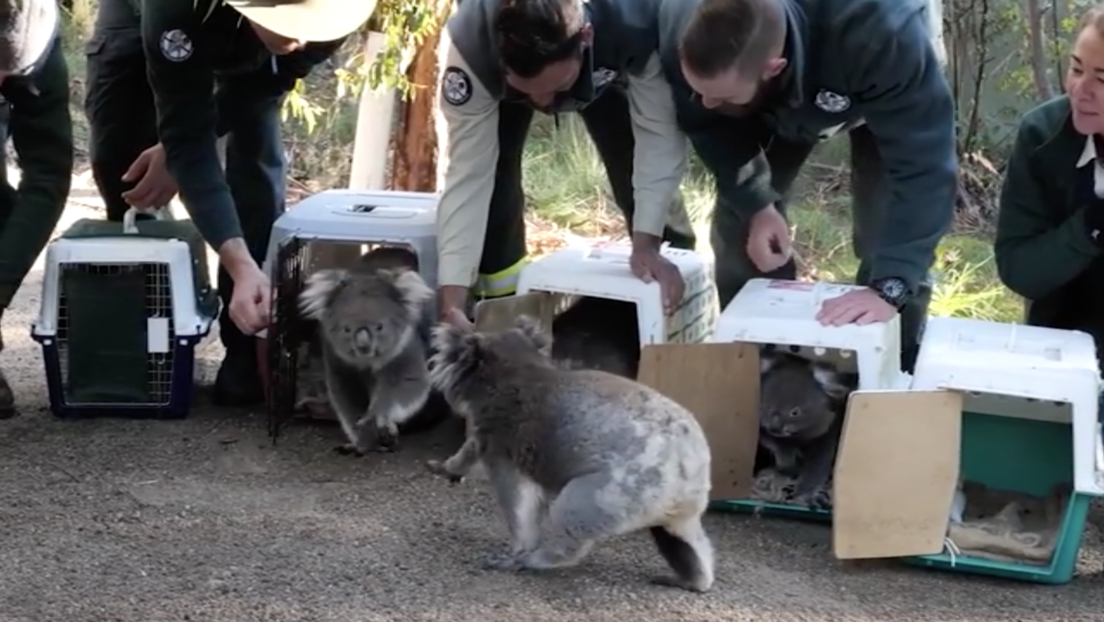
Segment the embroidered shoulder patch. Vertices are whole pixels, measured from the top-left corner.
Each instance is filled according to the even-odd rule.
[[[192,41],[182,30],[178,29],[162,32],[159,42],[159,46],[163,56],[167,59],[174,62],[180,62],[188,59],[193,54],[194,48]]]
[[[445,70],[442,81],[442,93],[445,100],[450,104],[455,106],[459,106],[468,102],[472,95],[472,84],[469,76],[464,70],[454,66],[450,66]]]
[[[835,114],[841,113],[849,109],[851,105],[851,100],[847,97],[827,90],[822,89],[817,94],[815,98],[815,105],[819,108],[827,112]]]

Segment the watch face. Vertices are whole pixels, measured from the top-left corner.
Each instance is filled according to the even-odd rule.
[[[893,299],[897,299],[903,296],[905,292],[905,285],[900,279],[889,279],[880,284],[880,288],[885,295]]]

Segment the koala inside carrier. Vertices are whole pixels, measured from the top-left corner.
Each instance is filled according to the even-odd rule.
[[[415,192],[351,190],[334,189],[321,192],[306,198],[280,216],[274,224],[264,263],[272,283],[272,323],[258,343],[268,403],[270,436],[275,440],[284,426],[299,414],[326,419],[334,419],[325,390],[321,353],[315,323],[301,319],[298,312],[298,298],[307,277],[317,269],[348,267],[363,254],[379,246],[398,246],[410,250],[416,258],[419,272],[431,288],[436,288],[436,194]]]
[[[299,310],[299,297],[309,276],[319,269],[348,267],[357,261],[363,254],[380,247],[399,247],[414,253],[409,246],[387,243],[363,244],[311,241],[292,237],[278,248],[276,263],[272,272],[273,300],[272,321],[268,330],[263,357],[268,369],[264,371],[267,386],[269,413],[269,432],[273,439],[277,438],[284,427],[297,417],[326,420],[337,420],[329,404],[324,377],[324,367],[317,322],[301,317]]]
[[[203,239],[190,221],[145,220],[134,223],[135,229],[125,232],[123,223],[86,219],[78,221],[48,246],[39,317],[32,330],[32,337],[42,345],[51,410],[58,417],[114,416],[164,418],[183,418],[189,410],[195,373],[194,347],[207,335],[219,308],[217,293],[211,286]]]

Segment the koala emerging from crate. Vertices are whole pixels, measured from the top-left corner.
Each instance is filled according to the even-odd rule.
[[[317,323],[327,394],[350,443],[336,449],[341,453],[363,455],[371,450],[393,450],[401,427],[421,415],[436,416],[425,412],[431,393],[426,364],[426,338],[429,327],[427,304],[434,294],[416,271],[417,259],[412,252],[396,247],[381,247],[367,253],[351,269],[321,269],[309,277],[299,298],[300,310],[304,317]]]
[[[675,574],[652,582],[698,592],[709,591],[713,582],[713,548],[701,522],[710,493],[710,451],[701,427],[689,412],[660,393],[633,380],[596,370],[564,370],[550,360],[550,341],[533,318],[520,317],[512,329],[490,334],[444,325],[434,328],[435,353],[430,361],[430,379],[455,412],[470,420],[471,430],[462,447],[445,462],[429,461],[429,469],[454,483],[461,481],[476,462],[483,462],[511,534],[510,550],[487,557],[484,568],[500,570],[543,569],[574,566],[601,540],[647,528]],[[543,538],[540,525],[546,512],[548,517]]]
[[[839,372],[830,364],[810,361],[795,355],[763,351],[760,355],[761,386],[759,416],[760,445],[773,455],[775,472],[794,480],[792,504],[823,509],[830,507],[829,485],[842,430],[843,414],[848,396],[857,387],[858,375]]]

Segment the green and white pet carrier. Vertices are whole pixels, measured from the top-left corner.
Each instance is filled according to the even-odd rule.
[[[151,219],[138,219],[132,208],[122,223],[91,219],[79,220],[48,246],[39,317],[32,329],[32,337],[42,345],[51,409],[56,416],[64,418],[102,416],[149,418],[182,418],[189,410],[195,372],[195,346],[208,334],[219,307],[216,291],[211,287],[203,239],[190,221],[173,221],[163,208]]]

